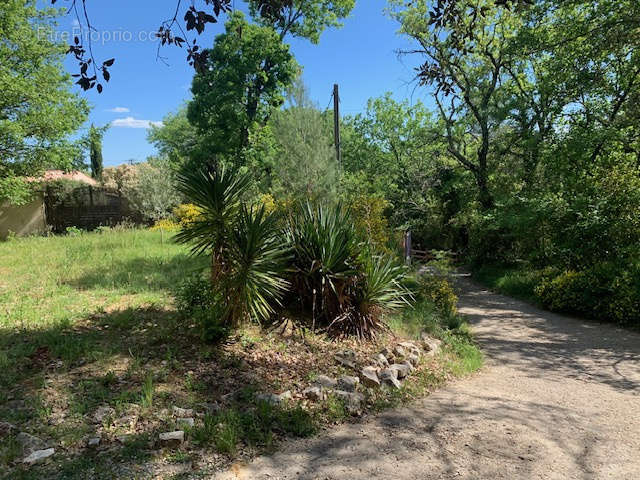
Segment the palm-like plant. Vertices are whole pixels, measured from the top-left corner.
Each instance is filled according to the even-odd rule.
[[[227,284],[232,306],[231,318],[237,323],[248,316],[258,321],[266,320],[275,313],[274,305],[281,306],[281,300],[289,284],[283,277],[290,256],[277,235],[280,231],[277,216],[272,213],[265,213],[264,205],[257,208],[243,206],[240,210],[231,239],[230,273]]]
[[[274,305],[279,304],[287,284],[282,276],[286,255],[277,234],[279,230],[276,217],[265,213],[264,208],[255,209],[244,207],[242,200],[251,184],[251,176],[232,169],[218,168],[205,168],[184,172],[178,177],[179,189],[201,212],[195,221],[184,226],[175,238],[178,242],[192,244],[192,254],[211,254],[211,282],[223,312],[223,323],[236,325],[249,317],[259,321],[264,320],[274,313]]]
[[[376,256],[366,253],[359,257],[360,270],[362,275],[358,277],[358,283],[353,292],[352,302],[347,310],[333,320],[329,326],[329,330],[336,336],[355,336],[359,338],[370,338],[374,336],[375,332],[384,328],[383,316],[384,312],[397,309],[410,304],[412,297],[411,292],[402,285],[402,280],[406,273],[406,267],[397,263],[392,257],[385,255]]]
[[[307,203],[299,207],[296,215],[291,218],[286,230],[286,237],[294,253],[293,274],[294,287],[304,305],[311,308],[315,325],[316,317],[329,321],[342,310],[342,305],[348,298],[347,292],[356,274],[355,265],[355,256],[357,241],[356,231],[347,211],[339,205],[333,206]]]
[[[194,204],[201,212],[196,221],[184,226],[175,238],[180,243],[187,243],[192,245],[191,249],[193,254],[200,254],[209,253],[211,257],[211,281],[214,288],[227,268],[229,248],[230,234],[239,211],[242,199],[250,187],[251,177],[247,174],[240,174],[236,169],[228,169],[224,167],[213,167],[207,166],[198,169],[183,171],[177,178],[178,190]]]

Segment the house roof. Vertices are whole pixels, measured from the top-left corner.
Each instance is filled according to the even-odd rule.
[[[65,172],[61,170],[46,170],[41,177],[27,177],[27,181],[36,182],[45,182],[59,180],[63,179],[76,181],[95,186],[99,185],[97,181],[84,173],[79,171],[75,171]]]

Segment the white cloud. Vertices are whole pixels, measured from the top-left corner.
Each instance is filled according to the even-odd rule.
[[[163,126],[162,122],[141,119],[137,119],[130,116],[128,117],[114,120],[111,124],[112,127],[147,129],[153,126]]]
[[[116,107],[114,108],[106,110],[109,112],[118,113],[126,113],[130,112],[130,109],[125,107]]]

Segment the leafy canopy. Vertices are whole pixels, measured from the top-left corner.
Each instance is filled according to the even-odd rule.
[[[71,79],[63,70],[62,61],[64,57],[65,46],[50,41],[54,21],[60,12],[52,9],[37,10],[35,0],[6,0],[0,9],[0,97],[0,176],[1,184],[0,197],[16,200],[24,194],[24,185],[14,177],[25,175],[34,176],[46,168],[70,168],[79,155],[79,147],[66,140],[87,118],[89,108],[86,101],[70,92]]]
[[[288,48],[272,28],[249,23],[241,12],[237,11],[231,15],[225,26],[225,32],[217,37],[213,49],[209,52],[207,66],[202,72],[195,75],[192,86],[193,99],[188,108],[188,119],[206,139],[211,153],[238,157],[248,144],[250,127],[255,123],[264,125],[274,109],[282,104],[284,91],[295,77],[298,66]]]

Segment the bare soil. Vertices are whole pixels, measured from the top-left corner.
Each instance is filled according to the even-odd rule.
[[[248,465],[237,464],[214,478],[230,479],[394,479],[640,479],[640,335],[609,325],[570,318],[543,311],[523,302],[492,293],[464,278],[460,278],[460,312],[468,316],[477,339],[487,356],[487,365],[478,375],[453,383],[408,407],[389,411],[360,423],[342,425],[320,437],[287,443],[277,454],[258,458]]]

